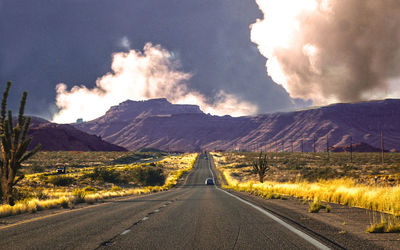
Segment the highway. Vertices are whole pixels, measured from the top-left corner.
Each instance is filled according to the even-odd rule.
[[[193,170],[188,176],[184,185],[166,192],[157,193],[140,197],[132,197],[121,200],[108,202],[62,213],[28,222],[0,229],[0,248],[5,249],[329,249],[325,245],[273,216],[267,212],[232,195],[213,185],[204,185],[205,179],[213,177],[208,157],[203,154],[199,158]]]

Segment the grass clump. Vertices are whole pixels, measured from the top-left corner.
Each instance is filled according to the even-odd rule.
[[[75,189],[72,193],[72,194],[74,198],[75,203],[83,203],[85,201],[86,193],[84,189]]]
[[[371,224],[369,228],[367,228],[366,232],[371,233],[383,233],[385,232],[386,224],[384,223],[381,223],[377,224]]]
[[[380,221],[376,220],[376,216],[373,216],[373,220],[370,225],[366,230],[367,233],[400,233],[400,218],[396,216],[390,215],[381,214]]]
[[[311,203],[308,211],[311,213],[318,213],[321,209],[325,209],[328,214],[331,210],[331,207],[328,205],[326,205],[321,202],[317,200],[315,200],[315,201]]]

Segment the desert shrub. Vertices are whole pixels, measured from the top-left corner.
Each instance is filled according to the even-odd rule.
[[[46,193],[41,189],[37,189],[34,193],[34,195],[37,199],[42,200],[44,200],[49,199],[49,195]]]
[[[157,167],[152,167],[148,166],[150,167],[139,167],[132,170],[132,177],[135,182],[143,186],[149,186],[164,185],[166,179],[162,169]]]
[[[95,167],[92,173],[89,173],[85,174],[85,177],[87,177],[93,180],[102,181],[102,182],[117,183],[119,182],[119,174],[115,171],[111,169],[109,169],[105,167]]]
[[[48,176],[46,174],[42,174],[38,176],[39,180],[44,182],[48,182]]]
[[[69,203],[68,199],[62,199],[60,202],[61,207],[64,208],[68,208],[69,207]]]
[[[232,167],[237,168],[244,168],[249,166],[251,166],[245,163],[240,163],[242,164],[237,164]]]
[[[93,193],[97,191],[97,189],[91,186],[87,186],[81,190],[84,190],[82,191],[89,193]]]
[[[80,183],[78,184],[83,185],[89,185],[89,181],[85,180],[82,180],[78,182]]]
[[[74,198],[75,203],[81,203],[85,201],[86,193],[83,189],[75,189],[72,193],[72,194]]]
[[[13,191],[13,196],[15,200],[16,201],[20,201],[29,199],[34,197],[34,193],[30,190],[26,188],[15,188]]]
[[[110,191],[115,192],[122,191],[122,188],[118,186],[112,186],[112,189],[111,187]]]
[[[45,172],[46,170],[43,166],[37,165],[32,165],[34,166],[25,167],[21,169],[21,173],[28,174],[38,173]]]
[[[303,168],[303,167],[307,165],[306,161],[297,159],[298,158],[293,159],[291,158],[287,158],[282,161],[283,169],[292,170],[299,170]]]
[[[47,181],[47,182],[52,184],[56,186],[68,186],[75,182],[75,178],[67,176],[50,176]]]
[[[330,167],[320,167],[318,168],[305,168],[300,171],[301,174],[304,179],[310,181],[316,181],[320,179],[326,179],[324,180],[331,179],[341,177],[341,176],[337,171]]]
[[[164,168],[164,165],[163,165],[159,163],[152,162],[147,165],[145,166],[149,166],[159,168]]]

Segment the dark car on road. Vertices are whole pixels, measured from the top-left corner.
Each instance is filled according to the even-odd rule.
[[[207,178],[205,182],[206,185],[214,185],[214,182],[212,178]]]

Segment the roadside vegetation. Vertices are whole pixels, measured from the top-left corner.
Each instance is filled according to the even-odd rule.
[[[262,184],[259,180],[259,175],[255,174],[253,164],[260,159],[258,152],[228,152],[226,153],[212,153],[217,168],[221,171],[227,182],[227,188],[246,192],[269,199],[286,197],[290,196],[299,198],[310,204],[308,212],[317,212],[322,209],[330,213],[331,209],[326,203],[335,203],[355,207],[363,208],[388,214],[382,223],[376,220],[371,222],[371,231],[377,231],[372,228],[379,224],[386,225],[382,230],[386,232],[391,231],[400,226],[400,153],[389,153],[385,155],[385,164],[381,165],[379,153],[353,153],[353,162],[349,162],[347,153],[331,153],[328,161],[325,153],[266,153],[266,158],[270,168],[266,174]]]
[[[0,206],[0,217],[61,207],[66,208],[73,208],[76,204],[85,202],[91,204],[111,198],[162,191],[170,188],[176,185],[179,178],[193,167],[197,154],[191,154],[169,155],[165,153],[139,152],[40,152],[30,159],[21,170],[25,173],[25,178],[15,186],[16,205],[12,206],[6,204]],[[67,166],[66,173],[57,173],[56,169]]]
[[[28,148],[32,140],[32,137],[27,138],[27,134],[30,123],[30,117],[25,117],[24,112],[27,96],[27,92],[24,92],[20,103],[19,113],[15,124],[11,109],[7,111],[7,100],[9,92],[12,83],[8,81],[2,97],[0,117],[0,141],[1,145],[0,150],[0,187],[2,200],[11,206],[15,204],[15,191],[14,186],[24,178],[24,175],[19,172],[23,162],[30,158],[40,150],[40,145],[36,146],[31,152],[27,151]]]
[[[378,215],[374,214],[370,225],[366,230],[367,233],[400,233],[400,217],[391,215],[384,214],[380,214]]]

